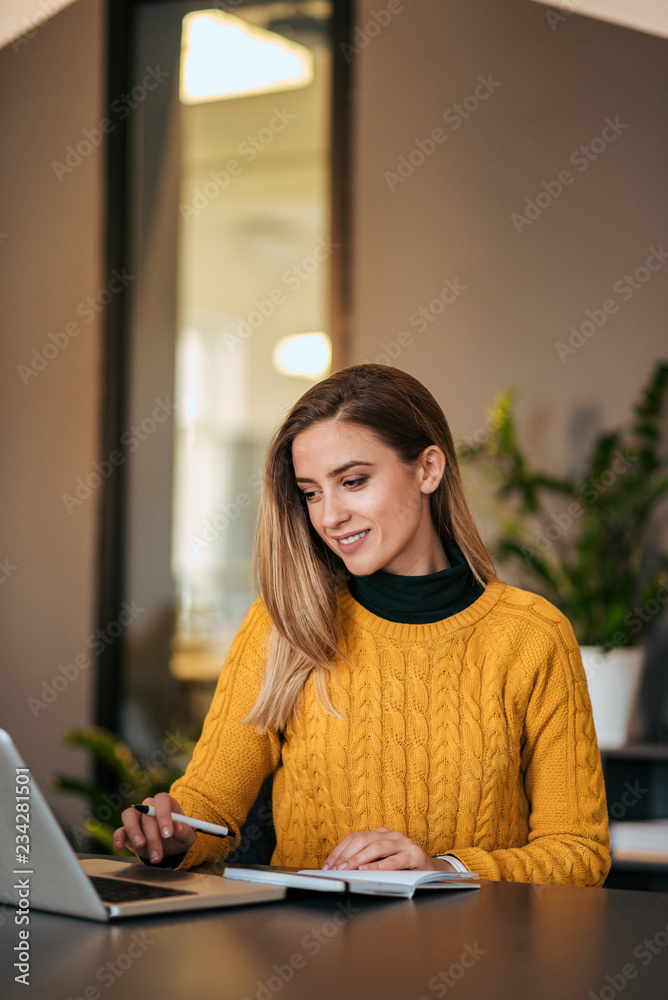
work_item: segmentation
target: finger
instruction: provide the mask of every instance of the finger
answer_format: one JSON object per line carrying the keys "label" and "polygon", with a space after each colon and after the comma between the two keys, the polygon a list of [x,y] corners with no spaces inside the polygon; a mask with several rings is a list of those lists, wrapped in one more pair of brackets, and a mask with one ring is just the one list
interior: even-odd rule
{"label": "finger", "polygon": [[332,868],[344,858],[345,854],[353,840],[360,835],[357,833],[352,833],[345,836],[336,847],[332,850],[323,863],[323,869]]}
{"label": "finger", "polygon": [[397,854],[397,853],[406,851],[407,845],[406,838],[397,835],[396,838],[391,839],[387,838],[378,839],[365,846],[347,860],[347,866],[349,869],[358,868]]}
{"label": "finger", "polygon": [[392,868],[428,870],[432,868],[431,860],[417,844],[405,835],[395,831],[388,831],[387,836],[378,838],[359,852],[356,857],[349,859],[348,865],[349,869],[354,865],[359,868],[374,867],[389,867],[385,865],[379,865],[380,861],[400,855],[399,861],[393,861],[388,865]]}
{"label": "finger", "polygon": [[178,804],[167,792],[157,793],[153,800],[156,824],[162,837],[167,840],[172,837],[174,833],[174,822],[171,815],[172,812],[182,811],[179,806],[178,810],[172,807]]}
{"label": "finger", "polygon": [[400,841],[396,842],[392,850],[374,860],[367,860],[364,856],[365,852],[357,859],[360,870],[373,869],[386,869],[419,870],[430,871],[436,868],[433,859],[422,850],[417,844],[406,837],[401,837]]}
{"label": "finger", "polygon": [[[146,844],[145,853],[141,856],[147,856],[152,863],[156,863],[162,860],[164,852],[162,840],[158,826],[155,818],[147,815],[141,815],[141,824]],[[154,799],[149,797],[143,800],[144,805],[154,806]]]}
{"label": "finger", "polygon": [[[176,821],[172,819],[173,829],[173,834],[169,844],[170,851],[174,853],[181,853],[189,848],[195,841],[197,837],[197,833],[195,829],[187,824]],[[174,798],[170,796],[170,801],[171,813],[184,814],[179,802]]]}
{"label": "finger", "polygon": [[410,856],[408,852],[404,851],[380,859],[376,861],[363,864],[359,866],[360,870],[413,870],[415,866],[410,863]]}
{"label": "finger", "polygon": [[[165,793],[159,793],[155,797],[145,799],[143,805],[152,805],[156,812],[156,818],[141,814],[131,808],[125,811],[122,815],[124,826],[113,841],[118,850],[123,848],[125,842],[139,857],[148,857],[152,864],[160,861],[164,855],[183,853],[194,843],[197,835],[195,830],[188,826],[174,821],[170,813],[182,813],[183,811],[178,801]],[[164,832],[167,828],[171,831],[170,836],[165,837]]]}
{"label": "finger", "polygon": [[346,867],[348,859],[355,856],[361,848],[368,844],[368,839],[371,835],[371,831],[364,831],[347,835],[335,849],[333,850],[323,866],[333,870]]}
{"label": "finger", "polygon": [[156,823],[163,840],[162,844],[164,853],[169,854],[183,853],[194,843],[197,837],[197,833],[195,829],[184,823],[180,823],[172,817],[176,814],[184,814],[179,802],[167,793],[158,793],[154,799],[154,806],[156,814]]}
{"label": "finger", "polygon": [[164,852],[169,854],[182,853],[188,849],[195,841],[197,837],[197,831],[187,824],[175,822],[173,825],[174,831],[172,837],[163,841]]}
{"label": "finger", "polygon": [[132,848],[132,844],[128,836],[124,827],[120,827],[114,831],[112,841],[114,850],[121,852],[125,847]]}
{"label": "finger", "polygon": [[351,867],[351,861],[365,848],[370,846],[389,835],[392,839],[404,836],[398,833],[393,832],[384,827],[369,831],[362,831],[347,836],[332,854],[331,861],[327,862],[330,868],[340,870]]}
{"label": "finger", "polygon": [[124,810],[121,817],[126,840],[129,846],[134,850],[145,845],[145,837],[142,828],[140,814],[133,808],[129,808]]}

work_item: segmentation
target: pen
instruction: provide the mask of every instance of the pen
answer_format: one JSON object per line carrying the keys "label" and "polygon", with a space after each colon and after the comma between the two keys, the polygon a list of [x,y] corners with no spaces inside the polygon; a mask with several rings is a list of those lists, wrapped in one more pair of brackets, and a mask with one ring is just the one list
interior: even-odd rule
{"label": "pen", "polygon": [[[212,836],[216,836],[222,838],[228,836],[229,832],[228,828],[201,820],[186,816],[179,813],[171,812],[171,817],[173,821],[183,823],[197,830]],[[153,806],[141,805],[133,805],[132,808],[144,814],[155,817],[155,810]]]}

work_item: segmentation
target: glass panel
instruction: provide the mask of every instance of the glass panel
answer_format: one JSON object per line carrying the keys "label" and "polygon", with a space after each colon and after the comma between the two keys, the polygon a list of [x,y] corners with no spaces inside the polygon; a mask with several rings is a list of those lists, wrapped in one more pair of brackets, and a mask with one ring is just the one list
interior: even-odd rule
{"label": "glass panel", "polygon": [[[125,735],[135,746],[150,729],[154,738],[171,724],[198,725],[231,641],[254,596],[251,567],[253,534],[260,493],[262,458],[275,424],[307,387],[328,373],[331,359],[328,325],[331,258],[336,249],[330,235],[331,3],[316,0],[299,4],[269,3],[236,6],[233,14],[207,10],[206,34],[214,38],[212,73],[198,73],[206,96],[192,97],[193,59],[205,64],[213,50],[200,47],[201,31],[192,4],[171,4],[168,19],[147,6],[141,18],[137,67],[156,57],[163,43],[162,65],[179,61],[180,96],[174,79],[158,123],[148,120],[158,109],[147,104],[132,143],[145,154],[135,166],[134,203],[141,223],[135,241],[139,272],[163,274],[152,286],[144,280],[134,306],[131,412],[139,414],[151,379],[142,375],[152,356],[145,346],[151,306],[173,314],[172,334],[162,332],[161,351],[171,336],[174,361],[173,392],[175,400],[172,498],[159,500],[140,455],[130,468],[128,594],[140,593],[139,603],[164,605],[167,587],[148,581],[147,550],[141,528],[152,524],[151,502],[170,506],[171,614],[154,616],[128,638]],[[236,78],[221,79],[219,62],[232,63],[219,28],[244,30],[250,53],[244,65],[243,96],[238,96]],[[305,68],[299,81],[267,81],[270,47],[288,39]],[[177,219],[172,260],[156,221],[161,210],[149,211],[145,202],[162,189]],[[255,45],[264,79],[257,82],[249,71]]]}

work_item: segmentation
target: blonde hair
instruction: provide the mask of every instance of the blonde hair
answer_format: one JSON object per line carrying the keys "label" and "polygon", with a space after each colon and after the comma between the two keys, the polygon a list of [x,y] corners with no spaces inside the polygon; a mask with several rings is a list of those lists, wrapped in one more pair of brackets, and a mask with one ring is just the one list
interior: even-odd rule
{"label": "blonde hair", "polygon": [[345,368],[309,389],[296,403],[270,442],[265,461],[262,498],[255,537],[255,578],[273,624],[267,652],[264,678],[258,700],[245,722],[255,724],[261,732],[267,728],[283,730],[296,709],[300,694],[309,675],[313,673],[317,697],[329,713],[338,715],[329,697],[327,682],[337,658],[343,658],[339,636],[339,587],[345,580],[345,565],[312,528],[303,492],[296,485],[292,461],[292,443],[297,434],[319,422],[335,420],[367,426],[407,464],[414,464],[427,446],[437,444],[446,455],[445,472],[437,489],[430,496],[431,516],[442,541],[458,544],[478,582],[484,586],[496,577],[493,564],[483,544],[464,495],[454,444],[444,413],[430,392],[414,377],[398,369],[373,363]]}

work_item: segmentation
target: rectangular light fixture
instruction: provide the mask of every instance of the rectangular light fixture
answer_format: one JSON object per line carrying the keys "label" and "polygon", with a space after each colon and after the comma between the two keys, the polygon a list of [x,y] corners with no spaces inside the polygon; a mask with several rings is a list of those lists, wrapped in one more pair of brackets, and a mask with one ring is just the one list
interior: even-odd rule
{"label": "rectangular light fixture", "polygon": [[236,16],[217,10],[205,10],[188,14],[183,18],[180,88],[180,100],[186,104],[223,100],[253,94],[268,93],[304,87],[310,84],[314,77],[313,55],[309,49],[276,33],[250,23]]}

